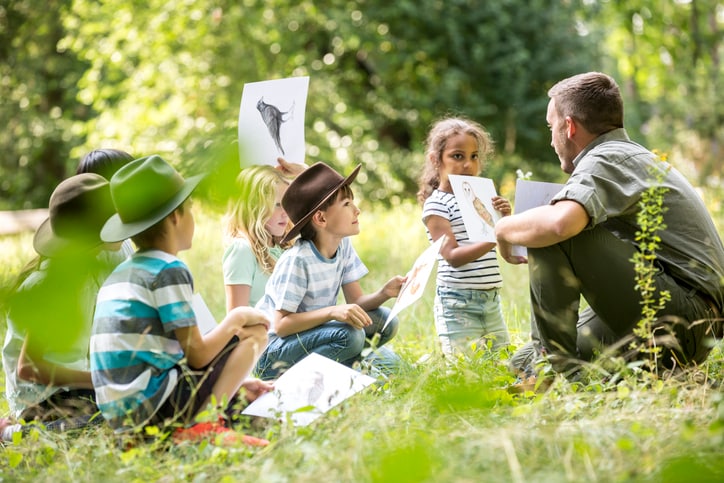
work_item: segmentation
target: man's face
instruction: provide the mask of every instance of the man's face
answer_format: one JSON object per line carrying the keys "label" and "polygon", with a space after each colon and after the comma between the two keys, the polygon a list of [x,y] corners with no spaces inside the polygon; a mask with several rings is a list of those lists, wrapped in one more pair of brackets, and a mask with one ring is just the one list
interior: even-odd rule
{"label": "man's face", "polygon": [[568,137],[568,123],[565,118],[561,117],[556,108],[554,99],[551,99],[548,105],[546,119],[548,125],[551,132],[551,145],[559,158],[562,171],[568,174],[572,173],[575,167],[573,161],[580,151],[577,148]]}

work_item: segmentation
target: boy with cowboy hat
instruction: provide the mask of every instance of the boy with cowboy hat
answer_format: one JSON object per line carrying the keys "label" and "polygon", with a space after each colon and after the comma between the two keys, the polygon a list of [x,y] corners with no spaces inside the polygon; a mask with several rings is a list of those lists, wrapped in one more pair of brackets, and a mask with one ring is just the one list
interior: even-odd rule
{"label": "boy with cowboy hat", "polygon": [[[99,291],[90,346],[92,377],[99,407],[106,420],[119,433],[147,425],[191,424],[195,415],[210,403],[230,405],[241,388],[245,387],[247,400],[271,389],[271,384],[247,378],[266,343],[267,318],[262,312],[246,306],[230,311],[216,328],[202,336],[192,307],[193,281],[189,268],[176,256],[179,251],[191,248],[195,224],[188,198],[202,179],[201,175],[185,179],[158,155],[133,160],[111,178],[110,189],[116,212],[101,230],[101,239],[110,242],[131,238],[137,247],[137,252],[113,271]],[[255,444],[245,436],[243,442]]]}
{"label": "boy with cowboy hat", "polygon": [[[358,165],[346,179],[323,162],[318,162],[299,174],[287,189],[281,202],[293,225],[282,242],[290,240],[299,234],[301,238],[280,257],[267,284],[264,296],[256,306],[268,314],[272,321],[267,348],[257,364],[257,373],[263,379],[271,379],[277,376],[281,370],[294,364],[313,351],[349,366],[359,360],[369,338],[379,334],[378,346],[382,346],[394,336],[399,322],[394,318],[382,332],[389,311],[382,303],[398,295],[406,277],[395,276],[374,293],[364,294],[358,281],[369,272],[351,245],[350,237],[360,232],[358,216],[360,211],[354,203],[354,196],[350,186],[360,170]],[[381,365],[395,366],[397,358],[390,350],[376,355]],[[346,304],[336,305],[340,288],[345,296]]]}
{"label": "boy with cowboy hat", "polygon": [[[100,238],[101,228],[114,211],[111,200],[108,181],[100,175],[88,173],[70,177],[59,184],[50,197],[48,218],[39,227],[34,235],[33,246],[38,255],[21,271],[8,298],[8,328],[2,353],[6,387],[5,395],[13,417],[19,421],[41,421],[50,429],[64,430],[84,426],[98,409],[95,403],[88,358],[88,348],[96,294],[104,279],[123,258],[118,251],[119,246],[107,246]],[[0,422],[1,440],[12,440],[12,434],[22,430],[22,426],[3,418]]]}

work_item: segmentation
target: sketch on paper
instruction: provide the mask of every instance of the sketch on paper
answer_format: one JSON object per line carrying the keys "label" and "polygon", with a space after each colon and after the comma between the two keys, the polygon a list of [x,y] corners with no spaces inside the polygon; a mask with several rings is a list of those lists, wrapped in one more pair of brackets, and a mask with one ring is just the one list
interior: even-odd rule
{"label": "sketch on paper", "polygon": [[401,311],[414,303],[422,296],[438,256],[442,242],[442,237],[440,237],[418,257],[414,263],[412,269],[408,272],[406,282],[402,287],[381,331],[385,329],[391,320]]}
{"label": "sketch on paper", "polygon": [[274,390],[261,396],[244,409],[243,414],[263,417],[276,418],[288,416],[295,425],[300,426],[308,425],[330,409],[373,383],[375,379],[316,353],[311,353],[280,376],[274,383]]}
{"label": "sketch on paper", "polygon": [[476,196],[469,182],[464,180],[462,187],[466,197],[472,205],[475,211],[481,219],[488,226],[483,228],[486,229],[488,227],[493,228],[494,224],[493,217],[489,210],[485,206],[483,202]]}
{"label": "sketch on paper", "polygon": [[449,179],[461,213],[470,242],[496,242],[494,228],[495,222],[502,216],[492,207],[492,200],[497,194],[492,180],[475,176],[450,175]]}
{"label": "sketch on paper", "polygon": [[248,83],[244,85],[240,106],[238,125],[239,154],[241,167],[263,164],[277,166],[277,158],[282,157],[288,162],[304,164],[305,158],[305,148],[304,123],[309,77],[294,77],[279,79]]}
{"label": "sketch on paper", "polygon": [[256,106],[267,128],[269,133],[273,140],[280,154],[284,157],[285,153],[281,139],[281,128],[282,124],[292,118],[294,107],[294,101],[291,106],[287,111],[283,112],[276,106],[265,102],[263,96],[257,101]]}

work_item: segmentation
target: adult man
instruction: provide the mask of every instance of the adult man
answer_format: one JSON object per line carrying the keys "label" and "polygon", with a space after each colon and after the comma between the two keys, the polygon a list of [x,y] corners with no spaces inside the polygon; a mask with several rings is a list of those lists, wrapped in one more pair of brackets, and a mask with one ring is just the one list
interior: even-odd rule
{"label": "adult man", "polygon": [[[539,332],[539,343],[549,355],[553,368],[558,372],[577,370],[581,360],[592,359],[596,349],[628,338],[641,318],[641,297],[635,288],[633,256],[636,251],[637,215],[642,194],[651,186],[665,188],[663,199],[665,228],[657,232],[661,239],[657,252],[655,283],[657,291],[670,291],[671,299],[658,314],[660,323],[666,321],[675,339],[663,352],[658,362],[665,367],[705,361],[711,349],[711,337],[721,337],[721,313],[724,302],[724,247],[711,218],[699,195],[680,173],[643,147],[631,141],[623,127],[623,104],[620,91],[614,79],[602,73],[588,72],[561,81],[548,90],[549,102],[546,118],[552,134],[551,144],[560,160],[562,170],[571,176],[550,204],[501,219],[495,226],[500,254],[511,263],[521,263],[526,260],[511,256],[511,244],[528,246],[533,333]],[[579,314],[579,301],[581,294],[590,305]]]}

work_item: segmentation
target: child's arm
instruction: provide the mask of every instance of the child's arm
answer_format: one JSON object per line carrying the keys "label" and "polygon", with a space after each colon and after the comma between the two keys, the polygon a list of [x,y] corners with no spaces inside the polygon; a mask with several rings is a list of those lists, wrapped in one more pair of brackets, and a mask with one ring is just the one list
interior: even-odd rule
{"label": "child's arm", "polygon": [[373,293],[369,294],[364,294],[358,281],[353,282],[343,285],[342,289],[347,303],[354,303],[360,306],[366,311],[374,310],[391,298],[398,296],[400,291],[406,280],[406,277],[399,276],[395,276],[383,285],[380,289]]}
{"label": "child's arm", "polygon": [[227,312],[231,311],[234,307],[249,306],[251,291],[251,286],[246,284],[230,284],[225,285],[226,299],[226,308]]}
{"label": "child's arm", "polygon": [[22,347],[18,361],[18,365],[16,370],[18,378],[24,380],[48,386],[66,386],[74,388],[87,389],[93,389],[91,376],[90,372],[72,369],[46,361],[41,354],[31,349],[28,336],[25,340]]}
{"label": "child's arm", "polygon": [[191,368],[202,368],[209,364],[221,351],[228,343],[234,335],[240,334],[245,327],[256,325],[263,325],[268,329],[269,321],[264,313],[251,307],[238,307],[228,312],[224,319],[211,331],[205,335],[202,335],[197,325],[175,329],[175,334]]}
{"label": "child's arm", "polygon": [[313,328],[333,320],[346,323],[356,328],[363,328],[372,324],[372,321],[366,311],[357,304],[347,304],[343,305],[336,305],[310,311],[298,313],[276,310],[274,330],[278,336],[284,337]]}
{"label": "child's arm", "polygon": [[425,223],[433,241],[435,241],[442,236],[445,236],[440,250],[440,254],[452,267],[458,267],[466,264],[478,259],[495,247],[497,243],[491,242],[479,242],[461,246],[457,242],[454,235],[449,221],[442,217],[435,215],[430,215],[425,219]]}

